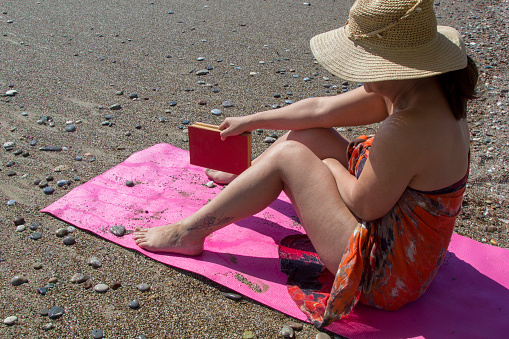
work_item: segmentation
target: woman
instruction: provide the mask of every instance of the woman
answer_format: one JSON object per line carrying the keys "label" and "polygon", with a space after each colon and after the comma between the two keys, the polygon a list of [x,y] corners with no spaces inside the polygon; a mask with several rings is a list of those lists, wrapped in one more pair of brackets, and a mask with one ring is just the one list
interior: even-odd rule
{"label": "woman", "polygon": [[[225,120],[220,126],[222,138],[259,128],[291,130],[254,161],[252,166],[237,177],[227,173],[209,171],[208,175],[217,182],[230,183],[214,199],[194,214],[174,224],[138,230],[134,233],[135,242],[144,249],[198,255],[202,252],[205,237],[218,229],[263,210],[283,191],[289,196],[312,244],[326,268],[336,276],[330,297],[318,300],[311,295],[294,299],[316,325],[322,327],[347,314],[359,300],[372,306],[393,310],[417,298],[425,291],[443,260],[460,207],[469,165],[469,133],[465,117],[467,99],[474,98],[477,73],[474,63],[468,58],[458,32],[452,28],[436,25],[432,0],[389,0],[381,1],[359,0],[351,8],[348,22],[344,27],[318,35],[311,40],[311,48],[317,60],[328,70],[342,79],[365,83],[362,87],[334,97],[310,98],[280,109]],[[383,121],[375,137],[363,136],[350,143],[332,127],[364,125]]]}

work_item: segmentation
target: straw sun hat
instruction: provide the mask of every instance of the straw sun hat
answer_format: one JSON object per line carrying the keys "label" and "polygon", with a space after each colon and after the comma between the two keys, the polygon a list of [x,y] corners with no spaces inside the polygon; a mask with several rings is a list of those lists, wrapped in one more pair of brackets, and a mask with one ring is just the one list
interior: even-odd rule
{"label": "straw sun hat", "polygon": [[351,8],[348,21],[344,27],[320,34],[312,38],[310,43],[313,54],[319,63],[332,73],[345,80],[357,82],[372,82],[390,80],[421,78],[464,68],[467,64],[466,50],[458,32],[453,28],[445,26],[437,26],[432,0],[357,0]]}

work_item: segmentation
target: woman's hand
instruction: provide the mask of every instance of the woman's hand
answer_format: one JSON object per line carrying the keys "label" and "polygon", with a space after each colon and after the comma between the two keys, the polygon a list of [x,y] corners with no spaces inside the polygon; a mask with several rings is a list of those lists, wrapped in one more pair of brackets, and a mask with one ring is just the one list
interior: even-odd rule
{"label": "woman's hand", "polygon": [[219,128],[221,131],[220,135],[222,140],[224,140],[230,136],[238,135],[244,132],[251,132],[253,128],[249,128],[249,116],[244,116],[242,117],[228,117],[220,124]]}

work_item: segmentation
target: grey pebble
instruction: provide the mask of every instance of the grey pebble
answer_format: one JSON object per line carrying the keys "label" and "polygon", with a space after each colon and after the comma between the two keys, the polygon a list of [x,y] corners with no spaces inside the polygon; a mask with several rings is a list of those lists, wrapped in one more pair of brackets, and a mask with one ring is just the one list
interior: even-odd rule
{"label": "grey pebble", "polygon": [[218,116],[222,114],[222,111],[219,109],[212,109],[211,112],[211,114]]}
{"label": "grey pebble", "polygon": [[318,339],[331,339],[331,337],[327,334],[323,332],[319,332],[316,336],[315,338]]}
{"label": "grey pebble", "polygon": [[222,102],[223,107],[227,108],[229,107],[233,107],[234,105],[232,101],[230,100],[226,100]]}
{"label": "grey pebble", "polygon": [[48,290],[46,287],[39,287],[38,289],[37,287],[37,292],[42,295],[46,295],[46,294]]}
{"label": "grey pebble", "polygon": [[14,276],[11,280],[11,284],[14,286],[19,286],[28,282],[28,279],[25,277],[21,275],[17,276]]}
{"label": "grey pebble", "polygon": [[55,307],[50,308],[48,312],[48,317],[51,319],[56,319],[62,316],[65,312],[65,311],[62,307],[58,306],[53,306]]}
{"label": "grey pebble", "polygon": [[127,180],[125,185],[128,187],[134,187],[135,185],[136,184],[132,181],[131,180]]}
{"label": "grey pebble", "polygon": [[12,150],[15,146],[15,142],[5,142],[3,145],[4,149],[8,150]]}
{"label": "grey pebble", "polygon": [[76,131],[76,126],[74,124],[70,124],[65,126],[65,130],[68,132],[72,132]]}
{"label": "grey pebble", "polygon": [[264,140],[265,143],[273,143],[278,139],[271,137],[266,137]]}
{"label": "grey pebble", "polygon": [[33,232],[30,236],[31,239],[33,240],[37,240],[41,238],[42,238],[42,233],[40,232]]}
{"label": "grey pebble", "polygon": [[227,298],[233,300],[238,301],[242,299],[242,295],[236,293],[228,292],[221,292],[221,296],[222,295]]}
{"label": "grey pebble", "polygon": [[139,335],[135,338],[138,339],[147,339],[147,337],[143,335]]}
{"label": "grey pebble", "polygon": [[42,328],[44,331],[48,331],[54,328],[53,324],[51,323],[47,323],[43,325]]}
{"label": "grey pebble", "polygon": [[149,287],[151,286],[145,283],[142,283],[136,286],[138,290],[144,292],[149,291],[151,287]]}
{"label": "grey pebble", "polygon": [[108,108],[111,110],[119,110],[121,109],[121,105],[119,104],[115,104],[111,106]]}
{"label": "grey pebble", "polygon": [[25,225],[21,225],[17,226],[16,230],[17,232],[21,232],[25,230],[26,229]]}
{"label": "grey pebble", "polygon": [[45,309],[41,309],[39,312],[40,315],[43,316],[48,316],[49,310],[50,309],[43,308]]}
{"label": "grey pebble", "polygon": [[30,229],[34,231],[38,229],[38,227],[42,224],[38,221],[34,221],[36,222],[32,222],[29,227],[30,227]]}
{"label": "grey pebble", "polygon": [[209,74],[209,71],[205,69],[201,69],[201,70],[196,71],[196,73],[194,73],[198,76],[201,76]]}
{"label": "grey pebble", "polygon": [[129,96],[129,98],[133,99],[138,98],[138,94],[136,93],[130,93]]}
{"label": "grey pebble", "polygon": [[137,309],[141,306],[140,305],[139,301],[135,299],[136,300],[134,300],[130,302],[129,302],[128,306],[132,309]]}
{"label": "grey pebble", "polygon": [[125,233],[126,230],[124,226],[120,225],[115,225],[110,228],[110,232],[115,235],[119,237],[122,237]]}
{"label": "grey pebble", "polygon": [[8,316],[10,317],[6,317],[3,322],[5,325],[10,326],[14,325],[17,321],[19,319],[15,316]]}
{"label": "grey pebble", "polygon": [[46,151],[55,152],[62,151],[62,147],[56,146],[44,146],[39,148],[40,151]]}
{"label": "grey pebble", "polygon": [[102,339],[104,334],[102,330],[98,329],[94,329],[93,331],[92,329],[92,338],[97,339]]}
{"label": "grey pebble", "polygon": [[50,195],[54,193],[55,189],[52,187],[45,187],[44,186],[43,191],[46,195]]}
{"label": "grey pebble", "polygon": [[42,269],[43,265],[42,263],[38,262],[37,262],[33,264],[33,268],[36,270],[38,270]]}
{"label": "grey pebble", "polygon": [[64,237],[68,234],[68,232],[67,228],[60,228],[58,229],[57,229],[55,233],[57,237],[63,238]]}
{"label": "grey pebble", "polygon": [[7,204],[8,206],[12,206],[15,205],[16,201],[12,199],[10,200],[8,200]]}
{"label": "grey pebble", "polygon": [[60,187],[68,186],[70,185],[70,181],[68,180],[59,180],[58,182],[57,180],[57,185]]}
{"label": "grey pebble", "polygon": [[120,90],[116,92],[116,95],[120,95],[119,96],[124,94],[125,93],[121,90]]}
{"label": "grey pebble", "polygon": [[104,293],[108,291],[109,290],[109,286],[106,284],[102,284],[102,283],[94,286],[94,290],[98,293]]}
{"label": "grey pebble", "polygon": [[100,268],[102,265],[101,261],[96,257],[90,257],[87,263],[94,268]]}
{"label": "grey pebble", "polygon": [[72,245],[76,243],[76,241],[74,237],[72,236],[66,236],[63,240],[63,242],[64,244],[70,246],[68,245]]}
{"label": "grey pebble", "polygon": [[286,325],[280,330],[279,335],[280,337],[285,338],[293,338],[295,334],[293,329],[289,326]]}
{"label": "grey pebble", "polygon": [[72,226],[68,226],[70,227],[67,227],[68,232],[71,233],[75,232],[76,231],[76,227]]}
{"label": "grey pebble", "polygon": [[177,105],[177,102],[175,101],[170,101],[169,103],[170,107],[171,105],[172,107]]}

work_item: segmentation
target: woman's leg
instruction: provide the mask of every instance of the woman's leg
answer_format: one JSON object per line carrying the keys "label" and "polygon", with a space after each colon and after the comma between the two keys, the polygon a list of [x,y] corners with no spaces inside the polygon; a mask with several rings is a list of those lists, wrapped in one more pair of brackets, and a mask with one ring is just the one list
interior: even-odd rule
{"label": "woman's leg", "polygon": [[[292,140],[300,142],[314,152],[315,155],[321,159],[332,158],[339,160],[344,166],[347,166],[346,151],[349,141],[344,139],[335,129],[317,128],[302,130],[290,131],[279,138],[271,147],[278,145],[278,144],[287,140]],[[219,184],[228,184],[237,177],[237,175],[220,171],[210,169],[206,169],[205,172],[208,178]],[[265,152],[257,158],[253,160],[253,164],[261,158]]]}
{"label": "woman's leg", "polygon": [[[344,204],[339,194],[334,177],[329,169],[313,151],[302,143],[292,140],[286,140],[271,147],[249,168],[234,180],[213,199],[194,214],[175,224],[167,225],[146,229],[138,229],[134,234],[134,239],[139,246],[148,250],[172,252],[190,255],[198,255],[202,252],[205,236],[227,225],[257,213],[265,208],[276,199],[282,190],[286,191],[294,206],[305,230],[323,262],[330,271],[335,273],[350,237],[358,221]],[[331,151],[342,146],[336,143],[330,146]]]}

